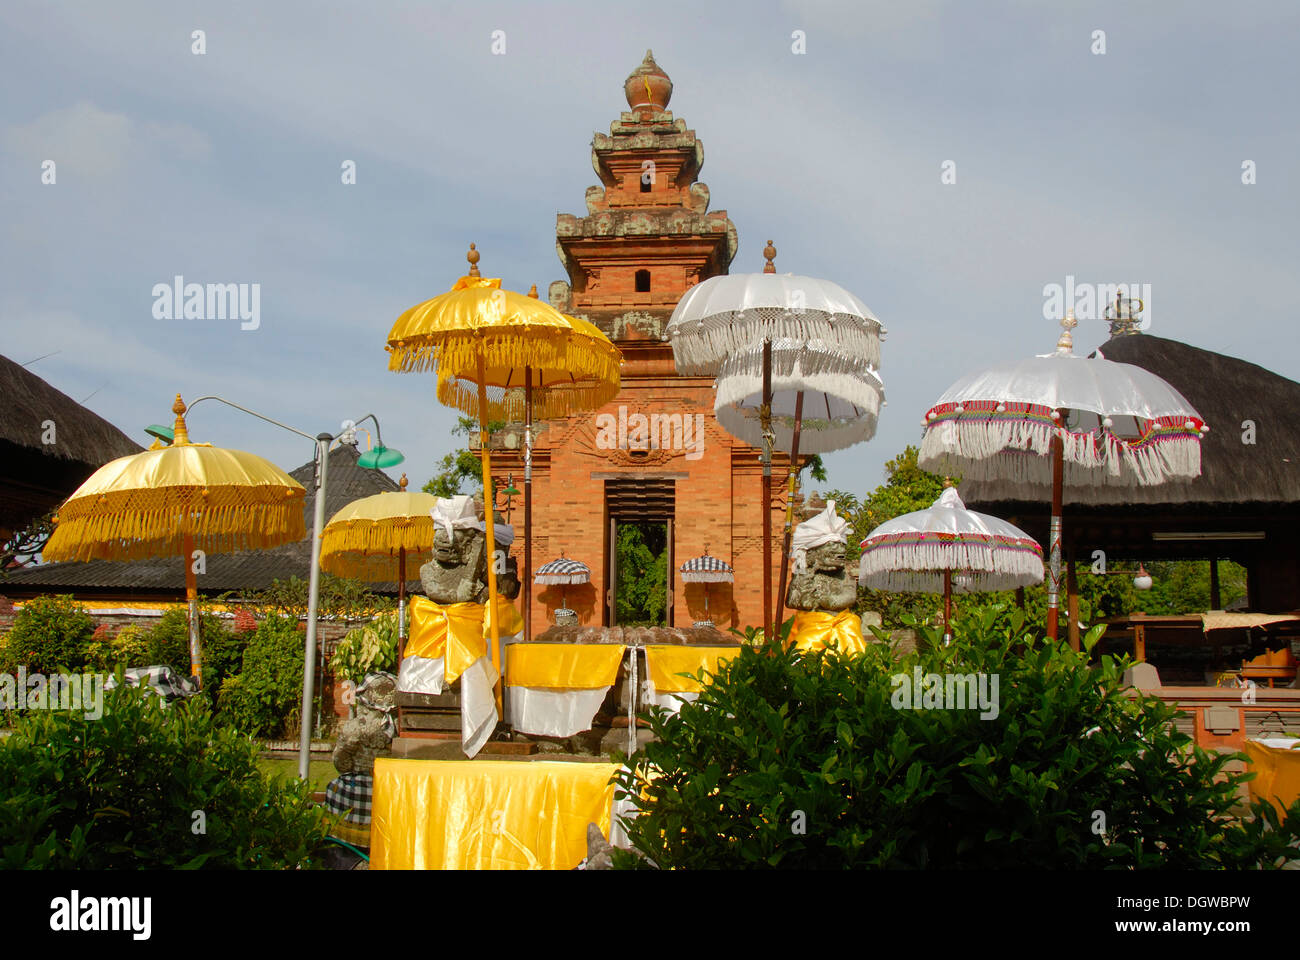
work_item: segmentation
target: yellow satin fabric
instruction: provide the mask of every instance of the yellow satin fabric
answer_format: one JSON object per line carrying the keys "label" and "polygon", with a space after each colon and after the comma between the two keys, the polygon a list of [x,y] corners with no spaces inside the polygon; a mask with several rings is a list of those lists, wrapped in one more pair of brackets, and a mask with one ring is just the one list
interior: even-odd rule
{"label": "yellow satin fabric", "polygon": [[371,869],[572,869],[586,856],[586,824],[594,821],[608,838],[615,787],[609,782],[617,769],[617,764],[546,761],[428,761],[378,757],[375,763],[371,844]]}
{"label": "yellow satin fabric", "polygon": [[849,609],[836,614],[819,611],[800,611],[795,614],[788,642],[799,650],[812,651],[834,646],[841,654],[856,655],[865,652],[867,645],[862,633],[860,617]]}
{"label": "yellow satin fabric", "polygon": [[622,644],[515,643],[507,646],[506,684],[512,686],[555,689],[596,689],[613,685],[626,649]]}
{"label": "yellow satin fabric", "polygon": [[680,673],[694,674],[702,668],[712,675],[717,673],[721,662],[736,656],[740,653],[741,647],[714,647],[671,645],[645,645],[648,669],[656,693],[681,692],[699,692],[702,686],[694,680],[676,675]]}
{"label": "yellow satin fabric", "polygon": [[1277,809],[1279,814],[1284,815],[1286,807],[1300,797],[1300,747],[1285,749],[1274,747],[1248,739],[1244,744],[1244,749],[1250,760],[1252,771],[1258,774],[1248,785],[1252,799],[1265,799]]}
{"label": "yellow satin fabric", "polygon": [[[418,656],[432,659],[445,658],[444,683],[451,684],[471,665],[481,657],[489,655],[487,639],[490,635],[490,625],[485,617],[486,605],[469,602],[441,605],[425,597],[412,597],[409,635],[404,654],[410,656]],[[511,601],[498,595],[496,606],[499,636],[506,637],[518,633],[523,627],[522,617]]]}

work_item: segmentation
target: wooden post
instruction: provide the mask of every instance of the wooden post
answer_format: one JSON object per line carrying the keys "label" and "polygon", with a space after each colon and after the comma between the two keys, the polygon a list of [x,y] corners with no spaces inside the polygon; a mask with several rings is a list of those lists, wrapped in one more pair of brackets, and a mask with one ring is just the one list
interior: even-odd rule
{"label": "wooden post", "polygon": [[945,568],[944,573],[944,591],[943,595],[944,609],[944,638],[945,642],[949,642],[951,638],[952,600],[952,584],[951,571]]}
{"label": "wooden post", "polygon": [[1222,610],[1221,600],[1218,562],[1218,558],[1212,558],[1210,561],[1209,573],[1210,571],[1210,608],[1213,610]]}
{"label": "wooden post", "polygon": [[804,391],[799,391],[796,396],[795,415],[792,443],[792,447],[787,486],[787,505],[780,562],[780,574],[777,586],[778,590],[776,601],[776,622],[779,626],[784,620],[787,575],[789,570],[789,555],[791,546],[794,508],[798,475],[798,462],[804,395]]}
{"label": "wooden post", "polygon": [[1060,409],[1057,414],[1051,442],[1052,476],[1052,511],[1049,530],[1050,561],[1048,567],[1048,590],[1047,635],[1050,641],[1058,640],[1058,627],[1061,565],[1061,530],[1063,506],[1063,439],[1061,433],[1064,429],[1066,410]]}
{"label": "wooden post", "polygon": [[192,534],[187,530],[183,536],[183,545],[186,592],[188,616],[188,636],[191,665],[191,674],[201,686],[201,664],[202,656],[199,629],[199,615],[198,611],[196,577],[194,570],[194,544]]}
{"label": "wooden post", "polygon": [[617,532],[617,518],[611,517],[609,521],[609,554],[607,584],[608,623],[611,627],[617,625],[617,597],[618,575]]}
{"label": "wooden post", "polygon": [[771,339],[766,337],[763,346],[763,367],[761,409],[760,417],[763,434],[762,461],[762,524],[763,546],[762,561],[763,583],[763,618],[765,643],[774,639],[772,618],[771,535],[771,460],[772,456],[771,427]]}
{"label": "wooden post", "polygon": [[666,522],[666,611],[665,624],[669,627],[674,626],[674,611],[675,559],[674,543],[675,527],[674,520],[670,518]]}
{"label": "wooden post", "polygon": [[1136,617],[1130,618],[1133,623],[1135,648],[1135,662],[1144,662],[1146,659],[1145,634],[1145,626],[1141,622],[1137,622]]}

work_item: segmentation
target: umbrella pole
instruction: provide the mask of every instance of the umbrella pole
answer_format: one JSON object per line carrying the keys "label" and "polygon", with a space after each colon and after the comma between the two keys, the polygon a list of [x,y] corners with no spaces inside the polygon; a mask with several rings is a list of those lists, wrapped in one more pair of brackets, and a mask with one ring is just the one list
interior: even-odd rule
{"label": "umbrella pole", "polygon": [[787,507],[783,535],[777,602],[777,624],[783,623],[784,618],[786,595],[786,587],[792,532],[795,496],[798,476],[798,462],[804,393],[800,390],[796,396],[795,417],[790,465],[788,474]]}
{"label": "umbrella pole", "polygon": [[406,635],[405,616],[406,594],[406,552],[404,547],[399,547],[399,581],[398,585],[399,615],[399,632],[397,656],[398,664],[400,665]]}
{"label": "umbrella pole", "polygon": [[481,346],[478,355],[478,383],[482,477],[484,488],[485,522],[489,595],[487,615],[490,626],[490,654],[494,669],[494,687],[498,720],[502,715],[502,699],[498,619],[496,615],[497,594],[494,496],[491,483],[490,460],[488,441],[485,358]]}
{"label": "umbrella pole", "polygon": [[1050,553],[1048,575],[1049,579],[1048,590],[1047,634],[1051,641],[1058,640],[1058,623],[1061,570],[1061,533],[1063,506],[1063,437],[1065,410],[1058,410],[1057,422],[1051,444],[1052,472],[1052,511],[1049,530]]}
{"label": "umbrella pole", "polygon": [[762,387],[761,424],[763,435],[762,464],[762,524],[763,546],[762,562],[763,576],[763,607],[764,641],[769,642],[773,640],[772,623],[772,588],[770,551],[771,547],[771,461],[773,440],[771,429],[771,339],[766,337],[763,346],[763,376]]}
{"label": "umbrella pole", "polygon": [[531,367],[525,367],[525,437],[524,460],[524,565],[523,578],[524,608],[523,614],[524,624],[524,638],[526,642],[531,640],[531,531],[532,527],[531,506],[532,460],[532,422],[533,408],[531,374]]}
{"label": "umbrella pole", "polygon": [[191,664],[191,675],[196,678],[201,687],[201,650],[199,638],[199,623],[196,578],[194,570],[194,551],[192,534],[186,532],[183,537],[183,545],[188,622],[188,635]]}
{"label": "umbrella pole", "polygon": [[951,641],[952,595],[952,586],[951,571],[945,568],[944,573],[944,638],[946,644]]}

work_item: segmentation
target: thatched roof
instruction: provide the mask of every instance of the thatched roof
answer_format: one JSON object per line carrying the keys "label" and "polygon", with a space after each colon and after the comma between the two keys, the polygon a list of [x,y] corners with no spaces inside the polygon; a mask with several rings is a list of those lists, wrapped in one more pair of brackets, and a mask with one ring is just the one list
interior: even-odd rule
{"label": "thatched roof", "polygon": [[[1240,507],[1259,505],[1300,511],[1300,384],[1245,361],[1160,337],[1138,334],[1112,338],[1099,349],[1105,359],[1139,366],[1163,378],[1182,393],[1212,428],[1202,441],[1202,474],[1194,481],[1139,488],[1065,487],[1065,503],[1083,507],[1161,504],[1206,511],[1225,506]],[[1004,513],[1015,505],[1044,502],[1044,495],[1004,482],[970,481],[961,484],[962,499],[974,508]],[[1243,443],[1243,421],[1255,423],[1255,444]]]}
{"label": "thatched roof", "polygon": [[[11,359],[0,356],[0,397],[4,411],[0,419],[0,530],[19,529],[63,501],[103,463],[141,451],[142,447],[117,428]],[[45,443],[47,421],[53,421],[53,443]]]}
{"label": "thatched roof", "polygon": [[[12,597],[50,591],[71,592],[84,597],[176,595],[184,592],[184,568],[180,557],[143,560],[129,563],[97,560],[91,562],[47,564],[16,571],[0,582],[0,591]],[[208,555],[205,574],[197,578],[200,592],[206,594],[260,589],[269,586],[273,579],[308,578],[310,567],[310,540],[314,517],[314,461],[310,461],[289,473],[307,489],[304,507],[306,539],[274,549]],[[349,502],[378,493],[400,490],[400,486],[383,472],[359,467],[357,447],[341,444],[330,451],[326,496],[325,521]],[[396,593],[396,583],[370,585],[375,591]],[[418,581],[407,585],[418,590]]]}

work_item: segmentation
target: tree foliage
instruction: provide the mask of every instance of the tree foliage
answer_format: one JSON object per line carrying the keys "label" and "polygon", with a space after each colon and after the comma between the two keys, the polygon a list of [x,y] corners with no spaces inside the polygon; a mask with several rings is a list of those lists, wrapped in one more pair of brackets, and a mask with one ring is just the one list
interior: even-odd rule
{"label": "tree foliage", "polygon": [[[422,488],[423,492],[439,497],[445,497],[481,491],[482,463],[480,457],[469,450],[469,438],[479,430],[479,423],[471,417],[459,417],[456,425],[451,430],[451,435],[465,437],[465,445],[444,455],[437,463],[437,472]],[[505,427],[503,421],[488,422],[489,436]],[[462,485],[469,483],[468,489],[462,489]]]}
{"label": "tree foliage", "polygon": [[665,622],[667,575],[666,525],[619,523],[617,530],[618,570],[617,599],[618,623],[625,625],[661,625]]}

